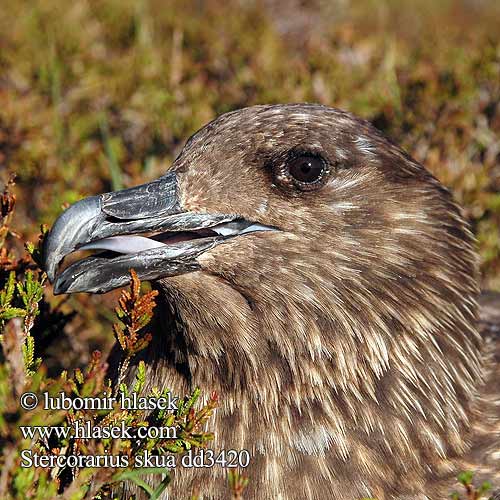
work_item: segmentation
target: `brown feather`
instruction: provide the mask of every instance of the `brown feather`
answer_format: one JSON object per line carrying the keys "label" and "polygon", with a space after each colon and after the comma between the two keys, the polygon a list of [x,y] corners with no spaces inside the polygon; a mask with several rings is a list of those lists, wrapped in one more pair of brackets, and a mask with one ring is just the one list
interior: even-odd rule
{"label": "brown feather", "polygon": [[[195,386],[219,392],[222,402],[212,422],[217,449],[248,449],[252,456],[246,500],[359,499],[363,497],[429,499],[446,498],[460,467],[480,469],[485,478],[498,481],[500,409],[498,307],[492,298],[484,298],[482,323],[478,318],[478,262],[471,233],[450,193],[426,170],[367,123],[341,111],[317,105],[256,106],[223,115],[194,135],[171,167],[179,174],[182,205],[192,212],[231,213],[282,229],[230,240],[199,257],[202,270],[162,280],[155,285],[162,297],[154,342],[146,355],[150,369],[149,386],[169,387],[177,394],[185,394]],[[333,167],[333,176],[321,190],[301,194],[282,186],[272,172],[291,148],[322,153]],[[209,470],[176,470],[169,498],[181,498],[180,493],[198,484],[204,500],[228,498],[224,470],[217,467]]]}

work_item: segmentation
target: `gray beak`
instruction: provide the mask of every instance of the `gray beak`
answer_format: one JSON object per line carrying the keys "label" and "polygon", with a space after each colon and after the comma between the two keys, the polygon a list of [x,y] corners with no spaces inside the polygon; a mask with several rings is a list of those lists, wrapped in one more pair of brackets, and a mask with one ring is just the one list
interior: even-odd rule
{"label": "gray beak", "polygon": [[[133,267],[143,281],[189,272],[199,268],[195,257],[224,240],[224,236],[216,234],[202,238],[198,230],[233,220],[235,216],[187,213],[183,211],[178,200],[176,174],[172,172],[150,183],[124,190],[90,197],[76,203],[67,209],[56,221],[45,241],[43,252],[46,272],[54,287],[54,294],[88,291],[87,292],[101,293],[127,284],[129,280],[129,269]],[[193,231],[193,239],[169,244],[168,233],[166,243],[145,237],[131,236],[140,233],[176,232],[178,231]],[[76,250],[100,250],[107,252],[75,262],[57,276],[58,267],[64,257]]]}
{"label": "gray beak", "polygon": [[[133,267],[141,280],[152,280],[191,272],[200,268],[196,258],[208,250],[232,237],[273,228],[246,221],[234,214],[216,214],[184,212],[179,199],[177,177],[174,171],[152,182],[132,188],[90,197],[73,204],[57,219],[45,241],[43,251],[44,266],[56,294],[79,292],[103,293],[125,285],[129,282],[129,270]],[[89,250],[101,252],[75,262],[59,273],[58,269],[64,258],[74,251]]]}

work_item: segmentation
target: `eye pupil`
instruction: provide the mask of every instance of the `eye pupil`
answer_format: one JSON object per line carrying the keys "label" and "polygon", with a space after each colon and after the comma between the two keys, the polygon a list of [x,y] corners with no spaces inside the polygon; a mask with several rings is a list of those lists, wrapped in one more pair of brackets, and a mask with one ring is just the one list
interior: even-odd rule
{"label": "eye pupil", "polygon": [[289,164],[289,174],[297,181],[307,184],[311,184],[316,182],[321,179],[325,171],[325,164],[321,157],[307,156],[301,156],[292,160]]}

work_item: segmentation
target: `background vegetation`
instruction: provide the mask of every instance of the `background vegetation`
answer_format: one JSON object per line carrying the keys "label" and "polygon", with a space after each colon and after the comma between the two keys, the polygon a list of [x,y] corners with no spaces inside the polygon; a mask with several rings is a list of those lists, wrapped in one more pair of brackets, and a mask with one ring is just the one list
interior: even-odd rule
{"label": "background vegetation", "polygon": [[[222,112],[258,103],[313,101],[349,110],[369,120],[420,161],[454,191],[476,233],[482,260],[483,286],[500,290],[500,4],[497,0],[332,0],[328,1],[160,0],[0,0],[0,187],[12,171],[18,174],[16,212],[10,226],[19,236],[8,234],[4,253],[0,255],[3,270],[1,288],[7,278],[12,255],[23,259],[23,241],[36,241],[41,223],[51,224],[64,206],[88,195],[134,185],[161,176],[191,133]],[[66,299],[54,298],[47,284],[39,314],[56,311],[61,322],[46,322],[44,331],[31,331],[44,341],[37,343],[50,374],[88,364],[95,347],[107,351],[114,340],[111,326],[119,291],[102,296],[77,295]]]}

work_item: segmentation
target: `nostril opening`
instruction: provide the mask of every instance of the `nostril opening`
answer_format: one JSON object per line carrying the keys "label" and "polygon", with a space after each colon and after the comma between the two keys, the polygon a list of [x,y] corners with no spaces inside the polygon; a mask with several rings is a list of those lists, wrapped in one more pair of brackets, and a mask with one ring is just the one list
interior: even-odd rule
{"label": "nostril opening", "polygon": [[114,223],[118,223],[131,222],[135,220],[136,219],[126,218],[119,218],[115,216],[110,215],[106,215],[105,220],[107,222]]}

